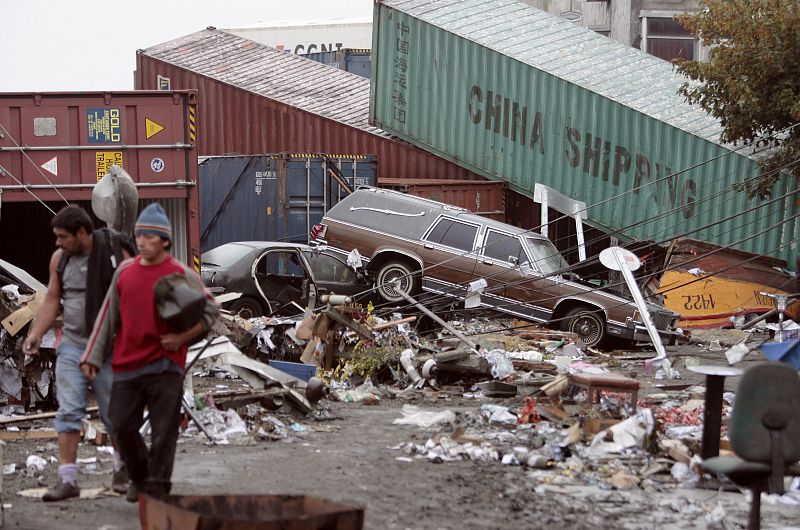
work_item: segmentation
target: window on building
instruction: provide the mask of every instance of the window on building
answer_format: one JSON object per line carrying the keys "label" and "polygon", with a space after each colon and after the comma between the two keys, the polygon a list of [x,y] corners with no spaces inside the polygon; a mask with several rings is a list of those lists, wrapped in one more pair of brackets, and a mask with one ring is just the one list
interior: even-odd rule
{"label": "window on building", "polygon": [[671,62],[676,59],[697,60],[698,39],[686,30],[673,18],[648,16],[643,18],[643,49],[650,54]]}

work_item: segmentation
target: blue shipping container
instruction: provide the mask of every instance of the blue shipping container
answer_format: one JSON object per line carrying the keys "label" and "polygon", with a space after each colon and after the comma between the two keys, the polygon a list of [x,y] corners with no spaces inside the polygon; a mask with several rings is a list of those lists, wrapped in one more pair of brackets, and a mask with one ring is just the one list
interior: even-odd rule
{"label": "blue shipping container", "polygon": [[351,189],[361,185],[375,186],[377,182],[377,161],[375,156],[357,156],[283,153],[270,155],[226,156],[201,158],[199,170],[201,251],[206,251],[228,242],[259,240],[307,243],[311,229],[347,192],[337,181],[329,167],[334,165]]}
{"label": "blue shipping container", "polygon": [[371,50],[367,49],[342,49],[340,50],[313,53],[302,55],[306,58],[342,70],[370,79],[371,77]]}

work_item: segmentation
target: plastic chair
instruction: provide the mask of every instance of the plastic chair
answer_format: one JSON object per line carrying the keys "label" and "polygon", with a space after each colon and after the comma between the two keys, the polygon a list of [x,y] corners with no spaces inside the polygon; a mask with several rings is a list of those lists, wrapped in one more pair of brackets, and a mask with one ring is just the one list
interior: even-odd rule
{"label": "plastic chair", "polygon": [[760,529],[760,499],[762,491],[783,494],[783,476],[800,475],[800,467],[797,463],[800,458],[800,377],[791,367],[780,363],[769,363],[750,368],[744,373],[738,386],[729,431],[730,444],[735,456],[720,456],[705,460],[701,466],[704,470],[725,475],[733,482],[750,490],[753,496],[750,507],[748,529]]}

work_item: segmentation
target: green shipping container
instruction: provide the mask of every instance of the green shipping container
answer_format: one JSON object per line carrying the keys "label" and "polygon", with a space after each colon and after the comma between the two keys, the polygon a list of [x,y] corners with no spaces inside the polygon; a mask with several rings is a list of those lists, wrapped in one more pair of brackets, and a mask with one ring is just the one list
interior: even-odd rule
{"label": "green shipping container", "polygon": [[[587,205],[587,221],[598,228],[632,239],[662,242],[691,231],[689,237],[794,261],[798,223],[795,196],[759,202],[734,189],[735,184],[759,177],[759,169],[750,154],[719,143],[721,125],[701,109],[688,104],[676,92],[685,79],[675,73],[669,63],[514,0],[378,0],[373,28],[373,72],[370,116],[376,126],[491,179],[508,181],[511,188],[532,198],[535,184],[545,185]],[[795,186],[785,177],[772,190],[773,199],[786,195]]]}

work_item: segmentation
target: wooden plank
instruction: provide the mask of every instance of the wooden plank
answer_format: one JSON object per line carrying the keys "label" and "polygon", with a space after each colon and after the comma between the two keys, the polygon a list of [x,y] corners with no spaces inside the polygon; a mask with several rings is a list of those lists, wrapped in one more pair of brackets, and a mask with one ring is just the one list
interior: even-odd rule
{"label": "wooden plank", "polygon": [[372,331],[379,331],[399,324],[408,323],[412,322],[416,320],[416,316],[410,316],[401,319],[372,326]]}
{"label": "wooden plank", "polygon": [[55,430],[48,430],[46,431],[0,431],[0,440],[5,441],[34,440],[32,439],[50,439],[57,438],[58,434]]}
{"label": "wooden plank", "polygon": [[[33,414],[24,416],[0,419],[0,425],[10,424],[31,421],[54,418],[57,412],[49,412],[45,413]],[[87,408],[87,413],[90,414],[99,410],[97,406]]]}
{"label": "wooden plank", "polygon": [[335,309],[325,311],[325,314],[335,321],[346,326],[357,333],[358,335],[367,340],[373,340],[374,337],[369,329],[358,321],[356,321],[349,317],[340,313]]}

